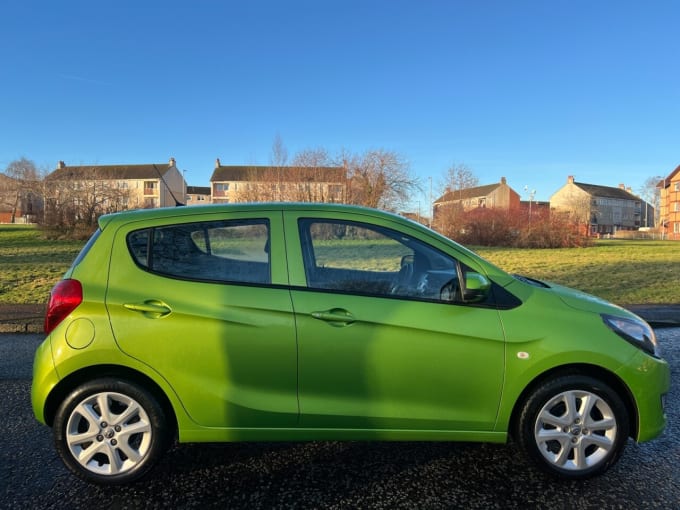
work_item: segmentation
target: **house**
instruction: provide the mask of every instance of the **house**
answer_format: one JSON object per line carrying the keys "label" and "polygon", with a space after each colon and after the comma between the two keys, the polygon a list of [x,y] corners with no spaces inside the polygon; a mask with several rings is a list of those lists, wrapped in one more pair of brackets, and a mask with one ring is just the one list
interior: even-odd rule
{"label": "house", "polygon": [[186,205],[206,205],[212,203],[211,198],[211,187],[207,186],[187,186],[186,193]]}
{"label": "house", "polygon": [[145,208],[154,208],[183,205],[185,200],[185,183],[182,175],[177,168],[175,158],[170,158],[169,163],[121,165],[99,165],[67,166],[62,160],[58,164],[57,169],[46,177],[46,197],[48,201],[62,202],[66,201],[71,202],[77,207],[85,207],[98,213],[105,213],[128,209]]}
{"label": "house", "polygon": [[546,201],[529,200],[527,201],[520,201],[520,210],[523,216],[530,218],[540,218],[544,219],[550,217],[550,202]]}
{"label": "house", "polygon": [[653,226],[654,220],[654,214],[648,214],[651,206],[635,195],[621,183],[618,187],[612,187],[576,182],[573,176],[568,176],[567,183],[549,198],[552,210],[567,212],[586,228],[591,235],[614,234],[620,230],[636,230],[644,226]]}
{"label": "house", "polygon": [[341,203],[345,201],[347,185],[346,169],[339,167],[303,167],[281,166],[222,166],[218,158],[211,179],[211,199],[213,203],[243,202],[286,201]]}
{"label": "house", "polygon": [[665,178],[656,186],[660,189],[660,224],[664,237],[669,239],[680,240],[680,165]]}
{"label": "house", "polygon": [[445,215],[447,211],[455,208],[459,210],[468,211],[479,208],[489,208],[505,210],[519,210],[520,206],[520,195],[507,185],[507,181],[504,176],[498,183],[451,191],[453,190],[448,191],[434,202],[433,207],[433,221],[437,224]]}

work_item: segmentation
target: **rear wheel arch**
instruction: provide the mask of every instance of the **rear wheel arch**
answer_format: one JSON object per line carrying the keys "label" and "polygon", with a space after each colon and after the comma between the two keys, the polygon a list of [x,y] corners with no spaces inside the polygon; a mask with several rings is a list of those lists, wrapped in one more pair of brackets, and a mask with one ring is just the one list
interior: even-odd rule
{"label": "rear wheel arch", "polygon": [[44,410],[45,420],[48,426],[52,427],[58,408],[67,396],[76,388],[89,381],[106,378],[114,378],[136,384],[152,394],[162,408],[168,423],[173,429],[168,434],[176,434],[178,426],[177,416],[169,399],[161,387],[152,379],[146,375],[130,368],[116,365],[96,365],[87,367],[68,375],[51,391],[45,403]]}
{"label": "rear wheel arch", "polygon": [[601,381],[610,387],[615,391],[624,403],[629,419],[629,436],[636,439],[638,432],[638,413],[634,398],[626,384],[615,374],[599,366],[584,364],[572,364],[553,368],[535,377],[525,388],[515,401],[508,425],[508,430],[511,436],[515,435],[518,422],[523,406],[527,399],[548,381],[558,378],[571,375],[579,375],[593,378]]}

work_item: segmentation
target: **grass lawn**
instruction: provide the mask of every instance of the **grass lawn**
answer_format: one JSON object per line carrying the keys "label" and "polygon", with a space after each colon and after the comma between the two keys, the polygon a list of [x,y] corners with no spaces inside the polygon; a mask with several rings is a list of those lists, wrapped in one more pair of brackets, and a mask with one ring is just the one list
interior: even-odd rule
{"label": "grass lawn", "polygon": [[[494,248],[475,248],[479,254],[507,271],[547,280],[577,288],[622,305],[639,304],[672,303],[680,302],[680,242],[599,240],[592,248],[540,250]],[[34,226],[14,225],[0,225],[0,304],[46,303],[50,289],[68,268],[84,243],[80,241],[45,240]]]}
{"label": "grass lawn", "polygon": [[600,240],[593,247],[583,248],[539,250],[492,248],[476,248],[475,251],[504,270],[573,287],[598,296],[621,305],[680,303],[680,242],[665,241],[613,240]]}
{"label": "grass lawn", "polygon": [[46,302],[51,288],[62,276],[83,245],[84,241],[55,241],[43,239],[40,231],[30,225],[0,225],[0,303],[23,304]]}

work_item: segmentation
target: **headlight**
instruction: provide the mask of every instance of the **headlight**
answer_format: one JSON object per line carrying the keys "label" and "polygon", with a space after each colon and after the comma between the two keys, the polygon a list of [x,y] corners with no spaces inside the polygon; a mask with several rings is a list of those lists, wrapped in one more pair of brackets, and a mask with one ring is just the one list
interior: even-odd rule
{"label": "headlight", "polygon": [[637,347],[642,349],[653,356],[660,357],[660,353],[655,334],[651,327],[645,322],[637,320],[602,314],[602,319],[607,326],[624,339]]}

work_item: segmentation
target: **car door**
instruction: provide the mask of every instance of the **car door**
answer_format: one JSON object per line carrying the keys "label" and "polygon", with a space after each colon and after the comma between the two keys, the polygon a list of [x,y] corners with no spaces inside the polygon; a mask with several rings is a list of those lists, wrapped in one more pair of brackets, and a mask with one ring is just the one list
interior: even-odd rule
{"label": "car door", "polygon": [[234,214],[220,218],[210,215],[152,224],[131,224],[117,231],[111,262],[106,302],[114,335],[122,351],[146,364],[171,384],[191,417],[200,425],[214,427],[289,427],[296,423],[298,415],[297,390],[297,359],[294,321],[287,283],[287,272],[280,213],[260,213],[255,216]]}
{"label": "car door", "polygon": [[288,212],[285,217],[289,252],[296,250],[299,256],[291,256],[291,286],[297,324],[299,353],[299,396],[302,427],[355,429],[453,431],[491,431],[495,423],[504,377],[504,338],[497,311],[491,302],[471,304],[462,302],[460,280],[473,270],[439,248],[428,245],[406,230],[373,225],[360,216],[347,215],[342,219]]}

